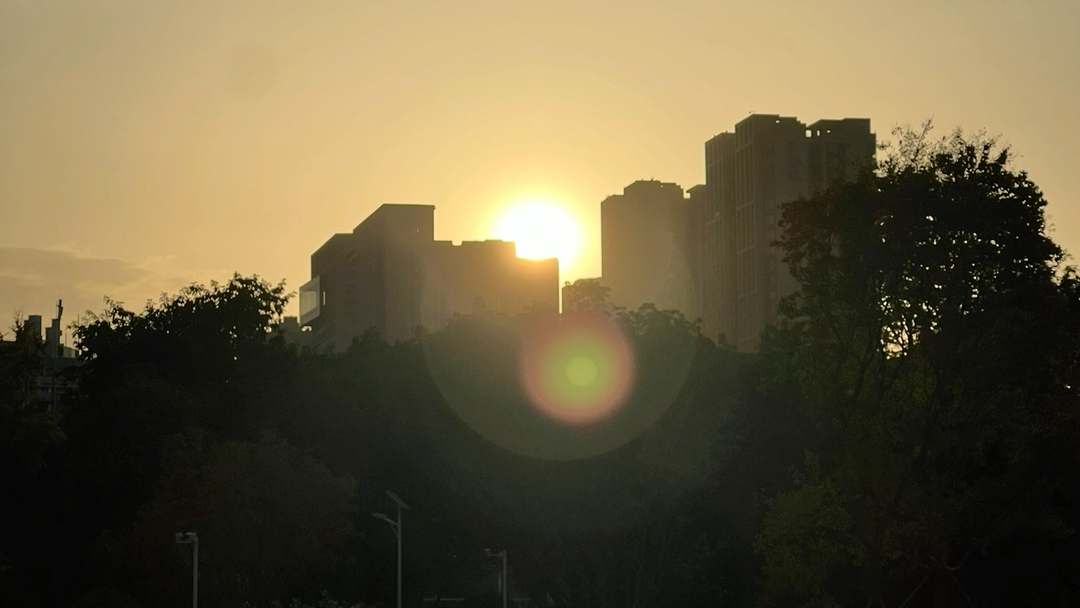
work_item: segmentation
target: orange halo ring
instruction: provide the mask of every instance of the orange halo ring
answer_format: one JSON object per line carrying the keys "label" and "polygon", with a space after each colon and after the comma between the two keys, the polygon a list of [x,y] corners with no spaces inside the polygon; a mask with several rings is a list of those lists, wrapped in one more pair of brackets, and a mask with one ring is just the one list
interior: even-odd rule
{"label": "orange halo ring", "polygon": [[[532,405],[544,415],[557,422],[571,426],[583,426],[608,418],[624,405],[633,387],[635,372],[635,360],[632,347],[614,321],[602,318],[563,319],[542,325],[525,335],[522,344],[519,370],[522,386]],[[573,381],[573,366],[584,364],[587,378]]]}

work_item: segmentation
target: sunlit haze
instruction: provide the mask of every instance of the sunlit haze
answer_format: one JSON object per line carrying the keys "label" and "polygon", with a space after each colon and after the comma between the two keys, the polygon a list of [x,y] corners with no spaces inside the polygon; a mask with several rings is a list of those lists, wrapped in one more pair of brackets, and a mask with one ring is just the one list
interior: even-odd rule
{"label": "sunlit haze", "polygon": [[0,0],[0,608],[741,608],[760,607],[991,608],[1080,606],[1080,0]]}
{"label": "sunlit haze", "polygon": [[1080,250],[1080,189],[1073,164],[1080,135],[1080,35],[1080,3],[1071,0],[911,2],[773,1],[736,4],[711,0],[498,2],[491,0],[440,2],[131,0],[0,0],[0,316],[16,309],[50,315],[59,296],[70,313],[100,306],[104,294],[135,304],[191,282],[254,273],[296,289],[309,278],[310,255],[333,233],[349,231],[384,202],[435,204],[435,238],[454,241],[496,238],[494,217],[533,194],[561,203],[581,225],[581,254],[562,269],[562,280],[600,275],[600,202],[635,180],[654,178],[688,187],[704,182],[703,143],[753,112],[813,118],[868,117],[882,141],[894,126],[933,118],[943,133],[956,126],[1001,134],[1048,197],[1054,238],[1072,252]]}
{"label": "sunlit haze", "polygon": [[574,218],[558,205],[547,201],[525,201],[509,208],[504,212],[494,228],[494,237],[515,242],[518,257],[531,259],[558,258],[562,267],[572,266],[580,246],[581,232]]}

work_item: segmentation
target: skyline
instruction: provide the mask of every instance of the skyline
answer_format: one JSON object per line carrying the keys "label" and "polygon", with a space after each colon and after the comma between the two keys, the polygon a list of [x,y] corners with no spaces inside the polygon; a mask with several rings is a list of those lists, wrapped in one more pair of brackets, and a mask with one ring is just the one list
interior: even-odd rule
{"label": "skyline", "polygon": [[[575,3],[577,20],[565,19],[565,3],[517,8],[480,1],[450,12],[444,3],[374,8],[353,2],[330,2],[302,14],[285,2],[183,5],[169,1],[149,6],[104,1],[94,6],[0,0],[0,313],[50,314],[56,299],[63,297],[69,316],[102,308],[101,296],[110,295],[133,308],[185,284],[255,272],[294,291],[306,280],[309,254],[331,233],[356,224],[384,202],[436,205],[435,238],[454,241],[494,239],[495,221],[507,206],[533,197],[561,203],[582,224],[581,262],[564,270],[562,281],[600,275],[599,202],[635,180],[653,178],[688,188],[704,182],[704,142],[752,112],[815,117],[868,116],[880,141],[889,141],[891,126],[933,118],[939,135],[957,126],[999,135],[1019,153],[1018,163],[1047,194],[1053,238],[1074,254],[1080,253],[1080,213],[1068,205],[1080,192],[1069,163],[1079,131],[1080,82],[1080,43],[1067,30],[1080,16],[1074,3],[1047,2],[1031,7],[965,2],[842,10],[848,3],[709,8],[704,2]],[[987,49],[1007,49],[988,61]]]}

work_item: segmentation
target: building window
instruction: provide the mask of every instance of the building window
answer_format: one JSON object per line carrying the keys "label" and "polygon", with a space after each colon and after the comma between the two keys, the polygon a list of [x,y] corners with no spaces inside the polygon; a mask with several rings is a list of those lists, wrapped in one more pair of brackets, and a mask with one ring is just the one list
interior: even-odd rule
{"label": "building window", "polygon": [[300,308],[301,316],[305,316],[317,309],[317,293],[309,291],[300,291]]}

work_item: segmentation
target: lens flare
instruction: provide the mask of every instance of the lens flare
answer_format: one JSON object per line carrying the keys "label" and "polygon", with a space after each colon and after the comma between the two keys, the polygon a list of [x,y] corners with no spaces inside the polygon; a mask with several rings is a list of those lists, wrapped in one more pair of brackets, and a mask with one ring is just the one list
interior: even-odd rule
{"label": "lens flare", "polygon": [[533,406],[552,420],[568,426],[587,425],[609,417],[625,403],[633,385],[635,363],[632,348],[616,325],[608,319],[595,318],[563,319],[540,325],[524,336],[519,369],[522,385]]}

